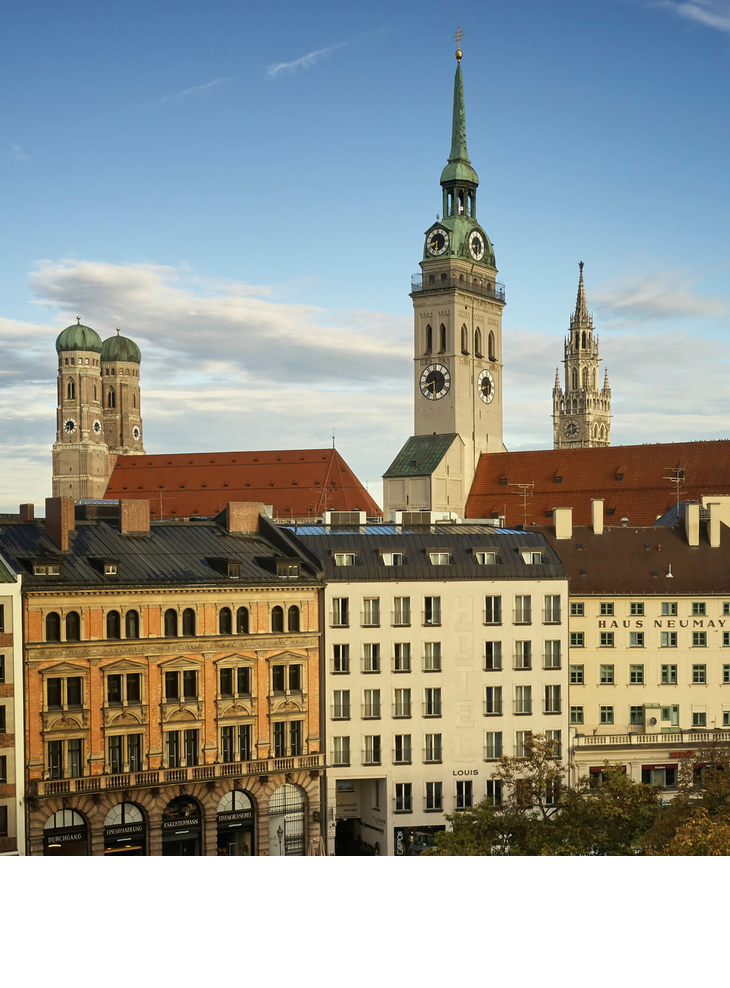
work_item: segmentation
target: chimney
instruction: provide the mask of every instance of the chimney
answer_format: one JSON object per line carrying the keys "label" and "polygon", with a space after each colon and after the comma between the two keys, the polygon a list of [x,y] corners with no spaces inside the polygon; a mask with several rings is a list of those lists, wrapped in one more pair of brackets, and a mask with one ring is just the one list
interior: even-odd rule
{"label": "chimney", "polygon": [[34,520],[34,504],[31,503],[27,504],[21,504],[19,510],[20,518],[21,522],[28,522]]}
{"label": "chimney", "polygon": [[121,499],[120,504],[119,516],[120,522],[120,530],[122,534],[138,534],[150,532],[150,504],[149,500],[133,499]]}
{"label": "chimney", "polygon": [[555,537],[559,540],[572,538],[572,507],[557,507],[553,509],[553,515],[555,527]]}
{"label": "chimney", "polygon": [[594,535],[599,535],[603,534],[604,526],[604,503],[603,499],[592,499],[591,504],[591,522]]}
{"label": "chimney", "polygon": [[697,547],[699,544],[699,504],[693,503],[687,503],[685,506],[685,527],[688,545]]}
{"label": "chimney", "polygon": [[265,513],[266,504],[259,502],[230,502],[226,505],[224,523],[227,531],[234,533],[253,533],[258,532],[259,524],[259,515]]}
{"label": "chimney", "polygon": [[721,512],[722,506],[719,502],[712,502],[707,504],[709,511],[709,517],[707,523],[710,547],[720,547]]}
{"label": "chimney", "polygon": [[45,499],[45,527],[47,535],[64,551],[69,551],[69,534],[75,530],[75,503],[73,498],[52,497]]}

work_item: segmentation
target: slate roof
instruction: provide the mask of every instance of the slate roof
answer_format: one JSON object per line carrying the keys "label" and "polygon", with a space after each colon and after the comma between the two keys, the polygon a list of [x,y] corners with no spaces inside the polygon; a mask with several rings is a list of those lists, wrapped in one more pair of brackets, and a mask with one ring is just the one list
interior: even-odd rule
{"label": "slate roof", "polygon": [[[309,584],[318,582],[314,568],[305,566],[299,580],[279,578],[276,574],[276,559],[292,559],[295,553],[273,524],[262,523],[271,535],[229,533],[213,522],[160,522],[152,524],[149,535],[121,535],[117,521],[76,521],[76,531],[71,534],[69,551],[65,553],[46,535],[43,521],[2,525],[0,529],[0,550],[23,577],[24,589],[82,585],[131,586],[170,584],[192,585]],[[61,578],[33,575],[33,560],[52,560],[61,562]],[[233,579],[227,576],[226,560],[241,562],[241,578]],[[104,560],[118,562],[118,578],[104,576]]]}
{"label": "slate roof", "polygon": [[5,561],[0,555],[0,583],[16,583],[16,577],[6,565]]}
{"label": "slate roof", "polygon": [[504,516],[507,525],[522,523],[524,519],[522,492],[517,484],[534,484],[527,502],[527,524],[544,525],[554,507],[572,506],[574,525],[585,525],[591,522],[591,498],[603,498],[605,520],[628,518],[629,525],[650,525],[676,503],[676,487],[666,478],[673,476],[673,468],[685,470],[685,480],[680,486],[680,499],[698,501],[704,495],[730,494],[730,440],[705,441],[564,450],[542,450],[483,454],[480,458],[466,507],[466,516],[470,518]]}
{"label": "slate roof", "polygon": [[600,535],[594,535],[590,527],[574,527],[572,539],[555,540],[554,530],[542,529],[546,539],[560,557],[568,575],[571,596],[620,594],[653,595],[663,596],[681,594],[727,594],[730,601],[730,529],[722,525],[720,547],[711,548],[707,539],[705,525],[700,525],[700,546],[690,547],[687,543],[683,525],[675,528],[653,527],[609,527]]}
{"label": "slate roof", "polygon": [[408,439],[385,473],[383,478],[413,476],[430,476],[437,467],[457,437],[457,434],[444,434],[442,435],[431,435],[413,436]]}
{"label": "slate roof", "polygon": [[[328,582],[389,581],[419,581],[528,579],[563,579],[565,574],[559,558],[541,534],[532,531],[502,530],[480,525],[439,525],[407,528],[385,524],[346,528],[319,526],[307,526],[287,529],[294,539],[300,542],[319,563]],[[481,565],[476,562],[475,551],[497,548],[499,552],[499,562],[495,565]],[[527,564],[522,559],[519,549],[543,550],[547,560],[540,564]],[[428,551],[449,551],[453,559],[449,565],[435,566],[429,562]],[[404,552],[405,558],[403,566],[385,566],[382,561],[381,552]],[[346,567],[334,565],[334,552],[356,553],[355,565]]]}
{"label": "slate roof", "polygon": [[382,512],[336,449],[325,449],[141,455],[118,456],[105,495],[108,499],[126,498],[149,499],[152,518],[174,518],[217,515],[230,501],[257,501],[273,505],[274,517],[285,519],[317,519],[326,510],[365,510],[368,516],[380,516]]}

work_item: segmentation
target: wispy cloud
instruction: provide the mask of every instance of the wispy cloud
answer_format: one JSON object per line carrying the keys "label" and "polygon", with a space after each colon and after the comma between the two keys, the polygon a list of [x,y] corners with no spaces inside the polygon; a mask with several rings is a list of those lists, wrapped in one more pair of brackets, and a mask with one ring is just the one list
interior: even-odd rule
{"label": "wispy cloud", "polygon": [[162,104],[171,101],[178,101],[192,95],[201,93],[215,87],[230,81],[233,77],[225,77],[213,80],[204,84],[187,88],[177,93],[163,96],[159,98],[158,103]]}
{"label": "wispy cloud", "polygon": [[714,0],[653,0],[647,6],[669,10],[676,15],[703,25],[730,34],[730,4],[725,0],[718,2]]}
{"label": "wispy cloud", "polygon": [[29,156],[18,144],[10,143],[9,148],[8,157],[16,161],[24,161],[28,160]]}
{"label": "wispy cloud", "polygon": [[269,66],[267,70],[268,77],[275,77],[285,71],[294,72],[300,69],[309,69],[322,59],[327,57],[333,52],[349,44],[349,40],[317,50],[311,52],[299,58],[289,62],[276,63]]}
{"label": "wispy cloud", "polygon": [[591,300],[602,314],[604,327],[612,321],[685,319],[698,318],[719,318],[727,313],[727,305],[723,299],[700,295],[694,291],[694,281],[682,272],[674,271],[660,271],[648,276],[621,280],[591,293]]}

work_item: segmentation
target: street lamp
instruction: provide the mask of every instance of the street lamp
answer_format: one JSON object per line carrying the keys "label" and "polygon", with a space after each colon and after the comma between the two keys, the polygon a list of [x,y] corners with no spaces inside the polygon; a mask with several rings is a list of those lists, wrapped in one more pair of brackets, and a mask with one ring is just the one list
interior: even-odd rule
{"label": "street lamp", "polygon": [[278,839],[279,845],[279,854],[281,857],[282,844],[282,840],[284,832],[280,824],[277,830],[276,834]]}

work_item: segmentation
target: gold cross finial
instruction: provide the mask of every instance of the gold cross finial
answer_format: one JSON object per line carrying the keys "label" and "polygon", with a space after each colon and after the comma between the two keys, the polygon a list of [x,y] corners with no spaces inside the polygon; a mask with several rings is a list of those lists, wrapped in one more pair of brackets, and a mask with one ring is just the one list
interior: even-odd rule
{"label": "gold cross finial", "polygon": [[457,62],[460,62],[463,54],[460,47],[461,40],[463,39],[464,35],[463,31],[461,30],[460,26],[457,26],[457,30],[452,38],[456,41],[457,49],[455,55]]}

